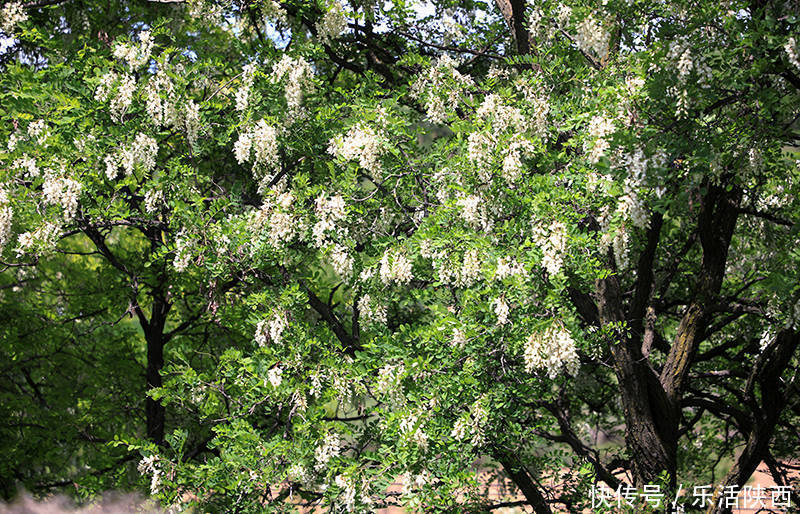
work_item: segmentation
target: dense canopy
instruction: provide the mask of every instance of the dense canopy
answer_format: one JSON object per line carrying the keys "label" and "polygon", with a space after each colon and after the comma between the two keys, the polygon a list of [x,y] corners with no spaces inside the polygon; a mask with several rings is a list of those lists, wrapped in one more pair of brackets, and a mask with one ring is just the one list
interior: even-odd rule
{"label": "dense canopy", "polygon": [[[541,513],[582,510],[596,487],[659,486],[668,499],[690,486],[743,487],[763,462],[777,486],[797,486],[799,434],[800,233],[800,3],[779,0],[411,1],[324,0],[37,0],[4,2],[0,16],[0,492],[8,500],[24,489],[40,495],[60,490],[86,501],[107,490],[140,490],[173,511],[226,512],[292,511],[305,503],[337,511],[371,511],[389,505],[416,511],[484,511],[515,504]],[[513,483],[505,502],[488,494],[486,471]],[[704,504],[684,507],[720,512],[731,509],[718,493]],[[659,509],[635,497],[630,510]]]}

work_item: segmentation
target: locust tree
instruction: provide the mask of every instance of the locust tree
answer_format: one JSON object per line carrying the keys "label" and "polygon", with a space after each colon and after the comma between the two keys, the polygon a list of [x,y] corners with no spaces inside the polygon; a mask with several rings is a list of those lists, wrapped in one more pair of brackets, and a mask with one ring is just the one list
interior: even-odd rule
{"label": "locust tree", "polygon": [[[196,503],[209,510],[292,510],[299,502],[358,512],[392,504],[425,511],[495,509],[477,472],[488,467],[509,480],[535,512],[586,507],[593,484],[657,484],[674,493],[679,484],[744,485],[763,461],[777,484],[788,485],[800,414],[796,382],[798,334],[798,110],[800,68],[796,4],[775,1],[673,2],[403,2],[204,1],[108,3],[57,1],[7,3],[3,8],[2,181],[3,302],[21,306],[12,320],[52,305],[31,358],[40,359],[65,335],[102,390],[103,359],[130,345],[121,383],[138,395],[141,420],[105,426],[103,441],[77,469],[56,469],[57,479],[79,483],[138,464],[151,494],[176,511]],[[12,395],[31,395],[10,405],[4,431],[19,440],[33,428],[26,423],[62,386],[39,368],[34,377],[18,356],[28,342],[17,328],[3,331]],[[37,475],[18,461],[15,479],[36,484]],[[115,455],[116,468],[86,463]],[[726,510],[717,497],[708,509]]]}

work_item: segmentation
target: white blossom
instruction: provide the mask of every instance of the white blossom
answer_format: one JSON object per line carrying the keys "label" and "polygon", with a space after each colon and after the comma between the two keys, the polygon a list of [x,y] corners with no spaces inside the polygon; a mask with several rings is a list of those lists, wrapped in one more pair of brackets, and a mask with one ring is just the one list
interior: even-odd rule
{"label": "white blossom", "polygon": [[152,124],[157,127],[168,126],[174,125],[177,116],[177,112],[175,108],[175,94],[174,87],[170,78],[163,70],[159,70],[149,81],[145,89],[145,109],[149,116]]}
{"label": "white blossom", "polygon": [[419,413],[413,412],[414,413],[409,413],[400,420],[399,427],[401,435],[404,439],[415,444],[421,449],[425,450],[428,446],[428,437],[422,427],[423,422],[422,417]]}
{"label": "white blossom", "polygon": [[78,201],[83,185],[79,182],[70,178],[57,176],[53,174],[49,174],[45,179],[42,187],[45,203],[52,205],[60,205],[63,210],[66,220],[72,220],[77,213]]}
{"label": "white blossom", "polygon": [[348,161],[353,160],[358,160],[360,166],[374,174],[375,178],[380,178],[382,174],[380,158],[384,152],[384,136],[366,125],[360,123],[350,128],[345,136],[336,136],[330,141],[328,152],[334,156]]}
{"label": "white blossom", "polygon": [[784,49],[787,55],[788,61],[800,71],[800,58],[798,55],[798,46],[794,36],[789,38],[784,46]]}
{"label": "white blossom", "polygon": [[595,163],[608,151],[610,144],[606,138],[614,132],[613,121],[601,115],[596,115],[591,119],[588,130],[590,138],[584,145],[584,151],[590,150],[588,157],[590,162]]}
{"label": "white blossom", "polygon": [[426,72],[418,76],[412,87],[412,95],[424,101],[428,120],[434,123],[443,123],[447,121],[452,113],[454,108],[459,105],[465,96],[464,89],[468,86],[474,85],[472,79],[468,76],[461,74],[457,69],[458,63],[446,54],[440,57]]}
{"label": "white blossom", "polygon": [[152,214],[156,213],[164,202],[164,197],[163,192],[159,189],[152,189],[145,192],[144,202],[145,212]]}
{"label": "white blossom", "polygon": [[20,138],[16,133],[12,133],[9,137],[8,141],[7,142],[7,148],[9,153],[11,153],[15,151],[19,142]]}
{"label": "white blossom", "polygon": [[386,306],[373,300],[370,295],[366,294],[360,298],[357,304],[361,320],[367,325],[374,324],[385,324],[387,321],[387,311]]}
{"label": "white blossom", "polygon": [[317,38],[322,44],[327,44],[338,37],[347,27],[347,20],[345,16],[342,4],[337,0],[332,0],[328,5],[321,19],[316,23]]}
{"label": "white blossom", "polygon": [[44,119],[40,119],[30,123],[27,130],[28,136],[33,139],[36,139],[39,144],[43,144],[48,134],[47,129],[47,125]]}
{"label": "white blossom", "polygon": [[116,42],[114,49],[114,56],[119,59],[125,60],[133,70],[139,68],[148,62],[154,45],[154,40],[150,31],[143,31],[139,33],[139,44]]}
{"label": "white blossom", "polygon": [[34,231],[21,233],[18,237],[18,247],[16,251],[18,257],[28,252],[33,252],[46,253],[50,251],[55,247],[60,236],[60,226],[52,222],[46,221]]}
{"label": "white blossom", "polygon": [[325,435],[323,441],[315,450],[315,469],[319,471],[323,470],[330,460],[339,456],[342,450],[342,442],[340,436],[334,432],[330,432]]}
{"label": "white blossom", "polygon": [[352,276],[353,266],[353,258],[349,253],[346,248],[340,245],[334,245],[330,253],[332,266],[333,266],[334,270],[342,279],[347,280]]}
{"label": "white blossom", "polygon": [[143,458],[139,463],[137,467],[140,474],[145,475],[151,475],[150,491],[151,495],[155,495],[159,492],[161,484],[161,478],[162,470],[158,455],[151,455]]}
{"label": "white blossom", "polygon": [[6,3],[0,11],[0,31],[4,32],[7,35],[11,35],[14,31],[17,25],[24,22],[28,19],[28,14],[24,11],[22,3],[18,1],[11,1]]}
{"label": "white blossom", "polygon": [[277,388],[281,385],[282,381],[282,375],[283,371],[281,367],[276,366],[268,370],[267,375],[267,379],[271,385],[275,388]]}
{"label": "white blossom", "polygon": [[532,333],[526,342],[523,355],[527,372],[532,372],[538,369],[545,370],[551,379],[556,377],[563,369],[574,375],[577,373],[580,364],[575,345],[570,332],[559,322],[553,322],[544,331]]}
{"label": "white blossom", "polygon": [[252,63],[245,66],[242,73],[242,83],[235,93],[235,107],[237,111],[241,111],[246,110],[249,104],[250,91],[254,82],[256,69],[255,64]]}
{"label": "white blossom", "polygon": [[33,178],[38,177],[40,173],[40,169],[37,165],[35,160],[27,155],[28,154],[23,154],[22,156],[14,161],[11,168],[24,170],[29,178]]}
{"label": "white blossom", "polygon": [[542,264],[551,276],[558,273],[563,266],[563,257],[566,250],[567,235],[565,225],[558,221],[553,221],[546,231],[543,227],[536,227],[533,232],[533,239],[542,252],[543,256],[542,260]]}
{"label": "white blossom", "polygon": [[173,260],[173,265],[176,271],[181,272],[185,271],[188,267],[191,261],[192,254],[191,253],[191,241],[187,233],[182,230],[178,235],[176,239],[176,245],[175,256]]}
{"label": "white blossom", "polygon": [[600,22],[590,15],[581,21],[577,26],[577,33],[575,37],[575,41],[579,48],[585,53],[596,56],[599,60],[604,61],[608,54],[610,38],[610,34],[603,26]]}
{"label": "white blossom", "polygon": [[526,274],[523,266],[513,257],[501,257],[498,261],[495,273],[495,279],[502,280],[514,276],[524,277]]}
{"label": "white blossom", "polygon": [[406,284],[410,282],[413,277],[412,264],[403,253],[395,250],[386,250],[381,260],[380,267],[380,274],[382,282],[387,285],[391,283]]}
{"label": "white blossom", "polygon": [[497,318],[497,325],[501,326],[509,323],[509,318],[510,308],[508,304],[503,297],[499,297],[492,302],[494,306],[494,312]]}
{"label": "white blossom", "polygon": [[13,212],[8,195],[8,191],[2,186],[0,186],[0,255],[10,239],[12,226]]}
{"label": "white blossom", "polygon": [[282,82],[285,78],[285,96],[289,110],[296,112],[301,106],[304,94],[313,90],[313,71],[310,64],[302,57],[293,58],[288,55],[284,54],[281,60],[273,66],[271,78],[273,82]]}

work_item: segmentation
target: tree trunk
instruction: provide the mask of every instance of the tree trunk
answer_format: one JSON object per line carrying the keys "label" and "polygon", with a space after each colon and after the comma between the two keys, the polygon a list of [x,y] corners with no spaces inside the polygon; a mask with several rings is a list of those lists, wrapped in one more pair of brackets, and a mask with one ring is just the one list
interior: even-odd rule
{"label": "tree trunk", "polygon": [[551,514],[552,512],[545,498],[522,465],[507,455],[503,454],[494,455],[496,456],[506,472],[525,497],[528,502],[534,509],[537,514]]}
{"label": "tree trunk", "polygon": [[[161,295],[154,294],[151,319],[143,326],[147,345],[146,385],[148,391],[162,386],[162,378],[160,372],[164,364],[164,347],[166,340],[164,328],[169,310],[171,306]],[[147,438],[160,445],[164,443],[165,421],[165,407],[158,401],[148,396],[145,404]]]}

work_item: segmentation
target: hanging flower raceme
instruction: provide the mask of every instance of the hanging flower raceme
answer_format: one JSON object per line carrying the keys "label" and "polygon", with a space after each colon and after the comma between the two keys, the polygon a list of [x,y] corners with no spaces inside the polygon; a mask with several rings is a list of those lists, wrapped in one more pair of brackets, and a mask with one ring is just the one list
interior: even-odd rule
{"label": "hanging flower raceme", "polygon": [[310,64],[302,57],[293,58],[288,55],[284,55],[280,61],[274,65],[271,76],[271,80],[276,83],[285,82],[285,96],[290,113],[297,115],[301,106],[305,94],[310,93],[314,89],[313,78],[314,74]]}
{"label": "hanging flower raceme", "polygon": [[524,359],[527,372],[533,372],[537,370],[544,370],[551,379],[556,377],[564,369],[573,375],[577,374],[580,363],[575,344],[570,333],[561,322],[555,321],[548,326],[544,331],[539,331],[530,335],[524,346]]}
{"label": "hanging flower raceme", "polygon": [[328,152],[335,157],[348,161],[357,160],[360,166],[373,174],[373,178],[380,179],[382,175],[382,170],[380,159],[384,152],[385,136],[381,133],[364,124],[357,124],[350,128],[346,135],[334,137],[329,143]]}

